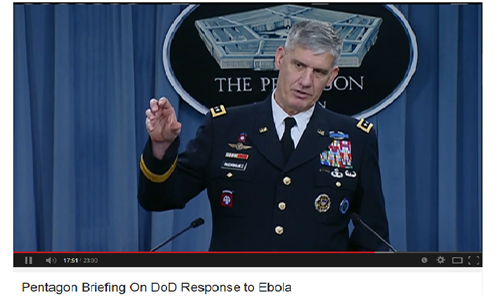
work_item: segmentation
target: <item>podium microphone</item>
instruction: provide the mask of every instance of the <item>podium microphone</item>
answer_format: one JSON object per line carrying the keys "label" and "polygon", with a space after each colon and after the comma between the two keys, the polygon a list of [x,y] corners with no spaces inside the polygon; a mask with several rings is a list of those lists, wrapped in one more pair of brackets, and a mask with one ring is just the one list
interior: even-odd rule
{"label": "podium microphone", "polygon": [[360,223],[367,229],[376,236],[387,246],[394,252],[397,252],[389,243],[380,236],[377,232],[372,229],[366,224],[361,220],[360,216],[355,213],[351,213],[350,216],[352,220],[355,224],[358,222]]}
{"label": "podium microphone", "polygon": [[155,251],[174,239],[176,238],[188,230],[192,228],[195,228],[203,224],[204,224],[205,221],[200,217],[192,222],[188,227],[183,230],[165,241],[151,250],[150,252],[155,252]]}

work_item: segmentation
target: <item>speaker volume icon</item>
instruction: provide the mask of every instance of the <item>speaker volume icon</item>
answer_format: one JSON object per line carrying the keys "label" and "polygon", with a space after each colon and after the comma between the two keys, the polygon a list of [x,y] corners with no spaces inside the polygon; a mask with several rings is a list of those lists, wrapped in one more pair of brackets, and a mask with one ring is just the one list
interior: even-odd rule
{"label": "speaker volume icon", "polygon": [[57,261],[56,257],[48,257],[47,259],[46,257],[46,262],[50,264],[56,264],[57,262]]}

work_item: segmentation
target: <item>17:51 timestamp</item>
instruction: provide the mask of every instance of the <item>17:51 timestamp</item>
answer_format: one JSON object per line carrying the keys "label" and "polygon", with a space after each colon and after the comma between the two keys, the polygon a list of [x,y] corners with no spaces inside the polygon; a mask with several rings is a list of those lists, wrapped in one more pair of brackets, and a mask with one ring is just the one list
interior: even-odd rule
{"label": "17:51 timestamp", "polygon": [[63,262],[66,264],[94,264],[98,263],[98,258],[85,258],[71,257],[67,257],[63,259]]}

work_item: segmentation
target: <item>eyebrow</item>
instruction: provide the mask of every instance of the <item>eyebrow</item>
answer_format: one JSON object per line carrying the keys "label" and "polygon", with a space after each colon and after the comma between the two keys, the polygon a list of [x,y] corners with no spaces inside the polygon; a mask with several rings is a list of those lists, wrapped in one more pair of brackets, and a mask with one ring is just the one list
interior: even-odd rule
{"label": "eyebrow", "polygon": [[[328,69],[320,68],[313,68],[314,70],[322,72],[325,74],[329,73],[328,72]],[[307,67],[311,67],[305,63],[294,58],[292,58],[292,62],[297,63],[299,63],[306,66]]]}

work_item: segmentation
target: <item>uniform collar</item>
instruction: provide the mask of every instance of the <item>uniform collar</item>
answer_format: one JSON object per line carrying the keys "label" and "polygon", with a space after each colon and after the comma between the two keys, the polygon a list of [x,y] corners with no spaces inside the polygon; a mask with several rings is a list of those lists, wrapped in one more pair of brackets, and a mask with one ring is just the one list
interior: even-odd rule
{"label": "uniform collar", "polygon": [[314,112],[315,106],[317,104],[313,104],[313,106],[307,110],[299,113],[293,116],[288,115],[277,103],[275,100],[275,91],[274,89],[271,98],[271,104],[274,123],[277,131],[280,125],[284,124],[284,119],[288,117],[292,117],[296,119],[298,129],[301,134],[304,132]]}

